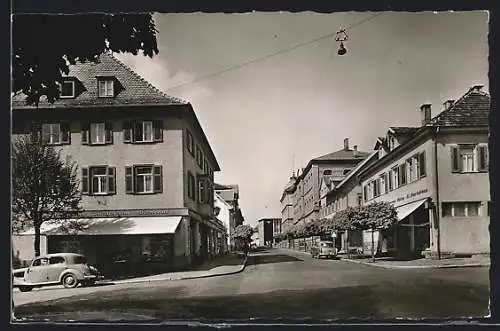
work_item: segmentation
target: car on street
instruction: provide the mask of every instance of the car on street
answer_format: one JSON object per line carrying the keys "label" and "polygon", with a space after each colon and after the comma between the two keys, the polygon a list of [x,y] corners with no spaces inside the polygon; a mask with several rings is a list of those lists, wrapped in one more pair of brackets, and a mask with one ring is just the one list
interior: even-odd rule
{"label": "car on street", "polygon": [[70,253],[55,253],[35,258],[27,268],[16,269],[12,271],[13,283],[13,287],[17,287],[20,291],[25,292],[31,291],[33,288],[38,287],[61,284],[66,288],[75,288],[80,284],[83,286],[90,286],[103,277],[95,267],[88,264],[86,257],[80,254]]}
{"label": "car on street", "polygon": [[311,253],[312,258],[319,258],[323,257],[330,258],[335,258],[337,255],[337,250],[334,245],[334,241],[326,241],[322,240],[312,246],[310,251]]}

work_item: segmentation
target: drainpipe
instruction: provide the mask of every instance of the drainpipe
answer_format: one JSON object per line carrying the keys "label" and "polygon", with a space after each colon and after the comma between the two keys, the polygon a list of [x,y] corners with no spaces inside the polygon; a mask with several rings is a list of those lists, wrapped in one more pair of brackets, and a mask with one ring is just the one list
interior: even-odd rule
{"label": "drainpipe", "polygon": [[439,186],[438,167],[438,163],[437,142],[437,138],[439,131],[439,126],[438,126],[435,133],[434,140],[434,150],[435,182],[436,198],[436,202],[434,212],[435,219],[434,220],[435,224],[437,221],[437,228],[436,226],[437,234],[437,244],[438,260],[442,259],[441,258],[440,235],[440,223],[439,218],[440,212]]}

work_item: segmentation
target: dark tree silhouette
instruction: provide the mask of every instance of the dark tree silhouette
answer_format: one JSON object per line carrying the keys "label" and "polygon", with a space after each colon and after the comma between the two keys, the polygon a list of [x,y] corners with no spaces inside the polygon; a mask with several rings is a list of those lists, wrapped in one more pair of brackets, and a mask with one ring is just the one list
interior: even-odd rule
{"label": "dark tree silhouette", "polygon": [[151,14],[81,14],[77,15],[17,14],[12,17],[12,42],[13,46],[12,59],[12,88],[14,93],[22,92],[27,95],[27,104],[38,104],[41,96],[46,96],[48,101],[52,104],[59,96],[57,82],[61,83],[62,73],[69,74],[68,64],[73,64],[89,61],[96,62],[99,56],[106,51],[121,52],[127,52],[136,55],[142,50],[143,54],[150,57],[158,53],[155,24]]}
{"label": "dark tree silhouette", "polygon": [[[40,237],[41,225],[45,222],[52,220],[56,217],[63,217],[70,212],[78,211],[81,198],[77,176],[77,165],[73,162],[66,162],[62,161],[60,152],[56,151],[52,146],[44,145],[37,136],[20,136],[13,142],[12,155],[12,227],[14,232],[29,228],[33,228],[35,232],[35,240],[34,244],[35,256],[40,256]],[[69,221],[64,225],[65,231],[78,227],[76,223]]]}

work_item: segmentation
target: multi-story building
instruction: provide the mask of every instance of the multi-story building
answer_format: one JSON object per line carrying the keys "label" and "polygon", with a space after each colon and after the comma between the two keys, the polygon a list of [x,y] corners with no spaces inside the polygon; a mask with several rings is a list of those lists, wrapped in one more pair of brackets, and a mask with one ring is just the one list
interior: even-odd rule
{"label": "multi-story building", "polygon": [[258,229],[260,244],[263,245],[270,245],[274,243],[274,236],[281,233],[281,218],[263,218],[258,220]]}
{"label": "multi-story building", "polygon": [[296,187],[296,177],[293,173],[288,183],[285,187],[283,191],[282,196],[280,200],[282,206],[281,215],[282,213],[281,222],[282,231],[286,231],[290,226],[294,224],[293,219],[294,221],[294,194]]}
{"label": "multi-story building", "polygon": [[489,217],[490,195],[488,169],[488,120],[490,108],[490,96],[482,90],[482,86],[474,86],[457,101],[449,100],[444,103],[444,109],[435,116],[431,117],[431,104],[421,105],[422,123],[420,127],[403,128],[393,127],[388,130],[386,137],[379,138],[376,147],[380,159],[359,173],[363,194],[363,203],[368,204],[377,201],[385,201],[393,203],[397,210],[399,222],[393,231],[379,234],[381,249],[393,250],[402,255],[413,255],[427,252],[432,256],[443,256],[461,254],[489,253]]}
{"label": "multi-story building", "polygon": [[230,232],[229,230],[231,226],[232,214],[232,206],[227,202],[216,192],[214,192],[214,213],[218,220],[222,222],[227,230],[226,233],[220,235],[224,242],[222,249],[224,253],[228,251],[231,243],[230,238]]}
{"label": "multi-story building", "polygon": [[64,77],[60,87],[61,97],[52,104],[42,100],[37,107],[25,105],[25,96],[20,94],[13,97],[13,136],[25,135],[35,131],[39,132],[44,142],[61,151],[65,158],[78,163],[78,176],[81,181],[82,211],[75,215],[75,221],[84,224],[84,229],[72,237],[59,232],[58,222],[43,225],[42,231],[47,237],[45,250],[49,252],[68,251],[84,253],[93,264],[104,265],[118,256],[126,256],[130,261],[171,267],[180,267],[202,259],[215,250],[217,233],[225,231],[221,223],[213,219],[213,174],[221,169],[193,109],[190,104],[163,94],[110,54],[101,55],[99,63],[87,63],[70,66],[69,75]]}
{"label": "multi-story building", "polygon": [[326,185],[334,185],[342,181],[352,168],[365,159],[370,154],[366,152],[358,151],[356,146],[352,149],[349,148],[349,141],[347,137],[344,141],[344,148],[335,152],[310,160],[307,165],[296,179],[294,188],[289,189],[293,196],[294,216],[294,224],[302,222],[306,223],[319,217],[321,192],[322,192],[321,185],[324,193]]}
{"label": "multi-story building", "polygon": [[[323,196],[320,211],[320,218],[332,218],[336,212],[343,210],[349,207],[357,207],[362,206],[362,189],[357,177],[359,173],[370,165],[378,160],[378,152],[373,152],[349,172],[340,183],[333,184]],[[363,235],[361,231],[350,230],[337,233],[335,244],[341,254],[349,249],[360,249],[364,247],[363,242]]]}
{"label": "multi-story building", "polygon": [[234,231],[236,227],[243,224],[244,220],[239,204],[239,186],[234,184],[230,185],[223,185],[215,183],[214,190],[224,201],[230,205],[230,214],[228,230],[229,230],[230,247],[234,247],[234,241],[231,237],[231,235]]}

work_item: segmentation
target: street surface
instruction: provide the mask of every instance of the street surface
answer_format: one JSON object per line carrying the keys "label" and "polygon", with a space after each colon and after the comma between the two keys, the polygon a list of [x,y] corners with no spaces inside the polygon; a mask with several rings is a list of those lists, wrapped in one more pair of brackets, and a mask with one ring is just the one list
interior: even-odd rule
{"label": "street surface", "polygon": [[89,315],[99,311],[97,319],[105,319],[118,312],[127,312],[129,320],[136,316],[158,319],[242,319],[255,318],[270,319],[289,318],[337,319],[360,318],[389,319],[400,317],[421,317],[438,318],[483,317],[488,314],[489,282],[489,268],[420,269],[402,270],[384,269],[337,260],[314,260],[307,254],[273,249],[250,256],[245,271],[232,275],[200,279],[100,286],[71,289],[59,287],[35,289],[29,293],[14,292],[14,301],[17,317],[50,318],[64,312],[63,317],[77,320],[85,312]]}

